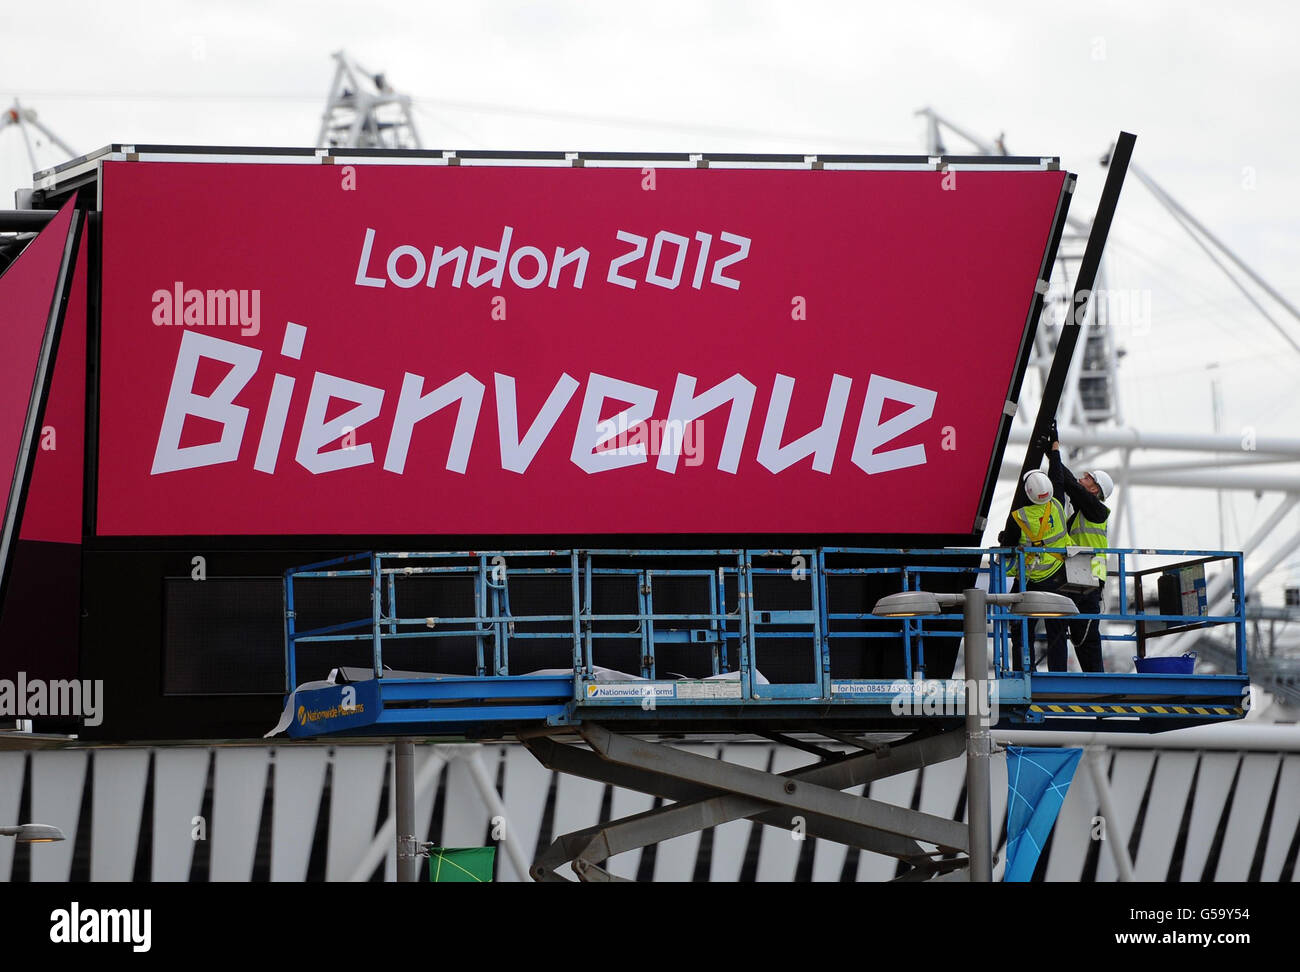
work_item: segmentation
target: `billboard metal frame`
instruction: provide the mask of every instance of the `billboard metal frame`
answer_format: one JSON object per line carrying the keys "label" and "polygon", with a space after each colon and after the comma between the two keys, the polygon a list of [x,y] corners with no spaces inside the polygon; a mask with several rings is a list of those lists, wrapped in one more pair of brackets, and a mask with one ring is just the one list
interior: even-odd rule
{"label": "billboard metal frame", "polygon": [[[116,143],[34,174],[35,204],[48,206],[65,200],[70,193],[94,187],[96,209],[90,213],[91,236],[88,343],[85,537],[99,547],[131,549],[137,539],[98,537],[96,523],[98,466],[100,307],[102,240],[102,166],[105,161],[293,164],[361,164],[574,167],[627,167],[919,171],[940,173],[964,171],[1059,171],[1059,158],[1044,156],[667,153],[391,149],[213,146]],[[764,544],[812,545],[829,542],[856,543],[887,538],[906,546],[967,544],[979,539],[987,520],[1043,304],[1046,280],[1057,254],[1077,176],[1067,172],[1042,257],[1037,288],[1031,293],[1020,345],[971,530],[956,534],[796,535],[785,534],[707,535],[708,543],[724,546],[752,545],[757,537]],[[283,536],[226,536],[222,540],[247,549],[272,549],[286,545]],[[601,538],[617,546],[651,546],[663,543],[663,535],[626,534]],[[338,546],[333,534],[294,535],[292,546],[319,549]],[[349,536],[349,547],[391,547],[402,535]],[[586,538],[571,534],[529,537],[529,544],[569,546]],[[487,536],[439,536],[449,549],[483,545]],[[149,546],[192,545],[194,537],[149,538]],[[508,538],[494,535],[492,541],[498,545]]]}

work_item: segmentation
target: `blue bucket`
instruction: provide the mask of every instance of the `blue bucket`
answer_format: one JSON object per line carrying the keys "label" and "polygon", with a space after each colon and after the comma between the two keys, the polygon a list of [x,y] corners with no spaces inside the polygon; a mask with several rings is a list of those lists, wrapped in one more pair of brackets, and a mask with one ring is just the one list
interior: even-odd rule
{"label": "blue bucket", "polygon": [[1196,656],[1196,652],[1190,652],[1180,656],[1152,657],[1143,658],[1134,656],[1133,660],[1138,673],[1147,674],[1177,674],[1188,675],[1193,674]]}

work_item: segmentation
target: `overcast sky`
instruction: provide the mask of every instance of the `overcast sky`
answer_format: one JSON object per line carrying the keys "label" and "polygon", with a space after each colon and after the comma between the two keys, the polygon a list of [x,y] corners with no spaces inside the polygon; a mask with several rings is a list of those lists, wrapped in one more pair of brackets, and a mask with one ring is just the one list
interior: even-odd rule
{"label": "overcast sky", "polygon": [[[1090,219],[1105,174],[1097,161],[1121,128],[1138,134],[1135,161],[1294,303],[1300,303],[1300,186],[1296,165],[1300,62],[1293,48],[1300,20],[1295,4],[1097,3],[1056,8],[1040,3],[976,4],[935,0],[921,4],[783,2],[526,3],[187,2],[99,3],[68,0],[53,19],[18,3],[0,7],[0,100],[19,97],[66,142],[82,153],[111,142],[302,145],[313,143],[333,68],[329,54],[341,47],[417,99],[416,120],[426,148],[922,152],[925,126],[913,113],[927,104],[982,139],[1004,134],[1014,153],[1056,155],[1081,178],[1071,213]],[[1151,291],[1151,327],[1116,333],[1123,348],[1121,402],[1127,423],[1149,430],[1211,431],[1210,363],[1219,362],[1226,432],[1253,426],[1260,435],[1300,436],[1299,357],[1132,178],[1124,191],[1108,254],[1111,287]],[[1213,492],[1134,490],[1140,543],[1159,546],[1217,546],[1218,520]],[[13,130],[0,132],[0,190],[7,205],[13,186],[29,183],[22,141]],[[1241,543],[1277,499],[1244,494],[1229,503],[1227,543]],[[1300,342],[1300,323],[1270,302],[1269,311]],[[46,144],[37,148],[41,166],[60,160],[62,154]],[[1295,512],[1278,533],[1289,536],[1300,524]],[[969,150],[952,136],[949,151]]]}

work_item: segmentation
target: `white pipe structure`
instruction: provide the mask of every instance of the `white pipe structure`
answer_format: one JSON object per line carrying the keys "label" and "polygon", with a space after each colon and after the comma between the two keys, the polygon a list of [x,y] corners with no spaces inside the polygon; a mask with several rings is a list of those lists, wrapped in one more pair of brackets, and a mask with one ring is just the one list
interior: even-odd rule
{"label": "white pipe structure", "polygon": [[[1252,534],[1242,546],[1243,562],[1248,561],[1258,548],[1274,531],[1286,516],[1300,501],[1300,493],[1287,493],[1261,525]],[[1232,576],[1230,571],[1224,570],[1207,580],[1207,604],[1218,603],[1231,586]]]}
{"label": "white pipe structure", "polygon": [[1156,734],[1113,732],[1082,732],[1021,730],[993,731],[995,742],[1002,745],[1057,747],[1082,747],[1100,745],[1117,748],[1283,752],[1300,752],[1300,726],[1287,724],[1258,724],[1236,722],[1196,726]]}
{"label": "white pipe structure", "polygon": [[[1248,468],[1216,469],[1207,461],[1202,471],[1174,472],[1144,472],[1138,467],[1130,467],[1126,473],[1121,465],[1108,470],[1118,486],[1143,486],[1204,489],[1234,489],[1258,492],[1272,491],[1289,493],[1300,492],[1300,472],[1258,471]],[[1019,482],[1020,464],[1005,458],[999,472],[999,480]]]}
{"label": "white pipe structure", "polygon": [[[1269,436],[1256,436],[1252,443],[1254,449],[1243,449],[1241,435],[1168,432],[1151,432],[1130,428],[1069,426],[1060,428],[1060,438],[1063,444],[1070,447],[1100,446],[1118,449],[1192,451],[1281,455],[1300,460],[1300,438]],[[1028,444],[1033,430],[1013,427],[1009,437],[1011,442]]]}
{"label": "white pipe structure", "polygon": [[[1131,545],[1135,543],[1135,532],[1133,528],[1131,509],[1132,505],[1128,501],[1128,489],[1122,489],[1114,499],[1111,514],[1115,525],[1114,542],[1118,546],[1121,527],[1127,531],[1127,537],[1126,542]],[[1121,455],[1120,473],[1126,483],[1129,469],[1129,451],[1125,450]],[[1091,467],[1095,469],[1095,464],[1090,464],[1080,469],[1080,473]],[[1110,526],[1108,520],[1108,543]],[[1123,519],[1127,513],[1128,519]]]}
{"label": "white pipe structure", "polygon": [[1098,799],[1102,817],[1105,822],[1105,836],[1116,866],[1119,882],[1129,882],[1133,881],[1133,866],[1127,850],[1128,839],[1119,826],[1119,818],[1114,809],[1109,782],[1103,762],[1106,747],[1102,745],[1090,745],[1085,748],[1083,759],[1087,763]]}
{"label": "white pipe structure", "polygon": [[[1213,458],[1202,456],[1198,458],[1168,462],[1139,464],[1129,468],[1141,474],[1205,470],[1208,466],[1222,469],[1296,462],[1295,458],[1288,456],[1248,452],[1236,454],[1213,453]],[[1124,454],[1128,454],[1131,450],[1124,450]]]}
{"label": "white pipe structure", "polygon": [[[507,811],[482,761],[481,751],[476,748],[472,754],[464,758],[479,791],[492,816],[505,821],[507,817]],[[521,880],[532,880],[530,866],[517,839],[511,837],[511,830],[507,825],[502,841],[515,869]]]}
{"label": "white pipe structure", "polygon": [[1300,321],[1300,310],[1261,277],[1232,250],[1178,203],[1139,166],[1130,164],[1131,170],[1135,176],[1168,210],[1193,239],[1224,272],[1235,285],[1272,325],[1294,350],[1300,351],[1300,343],[1267,312],[1258,301],[1222,264],[1196,234],[1200,233],[1228,258],[1258,286],[1288,311],[1293,318]]}

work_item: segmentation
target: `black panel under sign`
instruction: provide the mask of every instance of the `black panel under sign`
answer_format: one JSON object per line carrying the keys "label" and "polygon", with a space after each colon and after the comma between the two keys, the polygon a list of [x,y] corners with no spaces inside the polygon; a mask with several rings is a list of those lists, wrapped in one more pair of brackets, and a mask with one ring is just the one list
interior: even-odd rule
{"label": "black panel under sign", "polygon": [[164,693],[189,695],[282,694],[284,682],[283,641],[283,586],[281,578],[208,578],[204,580],[171,577],[164,579]]}

